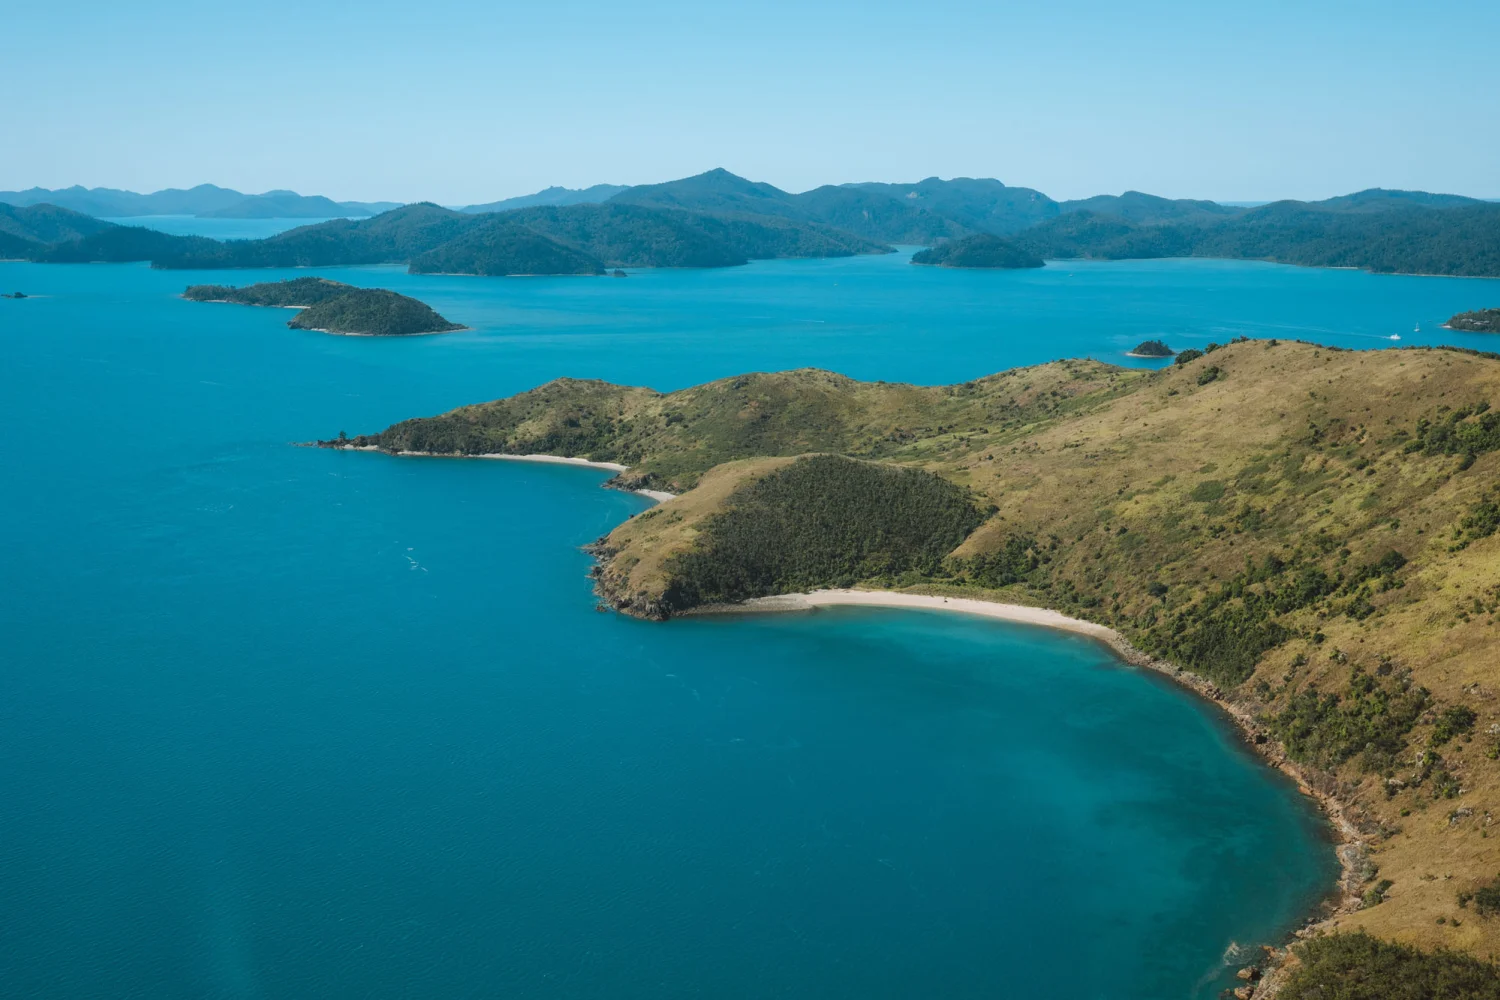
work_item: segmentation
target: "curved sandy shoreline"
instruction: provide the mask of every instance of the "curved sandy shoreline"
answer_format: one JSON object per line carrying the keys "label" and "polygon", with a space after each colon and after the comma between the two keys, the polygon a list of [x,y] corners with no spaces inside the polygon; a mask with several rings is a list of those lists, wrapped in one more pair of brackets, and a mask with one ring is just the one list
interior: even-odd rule
{"label": "curved sandy shoreline", "polygon": [[[627,471],[628,467],[619,463],[593,461],[580,458],[540,454],[519,455],[496,453],[487,453],[475,455],[457,455],[420,451],[405,450],[396,452],[386,452],[377,446],[334,445],[334,450],[379,452],[404,457],[427,457],[485,459],[569,465],[600,469],[620,474]],[[656,490],[639,489],[626,491],[645,496],[660,503],[676,498],[677,494]]]}
{"label": "curved sandy shoreline", "polygon": [[735,605],[704,608],[705,612],[768,612],[809,611],[828,606],[862,606],[945,611],[1058,629],[1084,635],[1106,643],[1125,663],[1159,672],[1215,704],[1231,719],[1251,749],[1268,764],[1296,781],[1299,791],[1315,801],[1330,820],[1341,870],[1333,912],[1316,915],[1294,933],[1298,937],[1342,914],[1361,907],[1362,868],[1368,850],[1341,797],[1314,773],[1290,759],[1284,746],[1258,723],[1254,706],[1227,699],[1221,689],[1207,679],[1140,651],[1115,629],[1048,609],[976,599],[873,590],[827,589],[754,599]]}
{"label": "curved sandy shoreline", "polygon": [[1108,627],[1067,616],[1053,610],[970,598],[948,597],[893,592],[840,589],[826,589],[812,592],[752,599],[744,602],[742,607],[748,610],[796,610],[827,606],[876,606],[949,611],[1053,628],[1089,635],[1107,642],[1123,641],[1123,637]]}

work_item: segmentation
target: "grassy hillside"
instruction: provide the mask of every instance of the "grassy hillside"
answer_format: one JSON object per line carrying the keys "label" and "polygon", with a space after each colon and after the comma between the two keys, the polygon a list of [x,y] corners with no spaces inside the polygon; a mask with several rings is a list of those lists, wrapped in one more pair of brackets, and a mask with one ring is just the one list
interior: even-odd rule
{"label": "grassy hillside", "polygon": [[[1500,871],[1500,839],[1488,830],[1500,807],[1500,687],[1492,667],[1500,592],[1500,464],[1500,358],[1444,349],[1351,352],[1259,340],[1225,345],[1155,373],[1069,360],[940,388],[859,382],[819,370],[745,375],[671,393],[566,379],[505,400],[405,422],[355,443],[385,448],[464,453],[539,451],[627,463],[626,483],[688,492],[622,525],[602,542],[601,587],[613,600],[639,613],[662,614],[732,588],[702,580],[759,580],[759,590],[857,583],[1047,606],[1116,628],[1140,648],[1202,676],[1306,768],[1309,781],[1341,798],[1368,847],[1364,909],[1336,916],[1337,928],[1484,955],[1500,952],[1500,907],[1478,909]],[[938,560],[866,562],[857,544],[766,570],[767,547],[786,552],[806,547],[791,525],[807,523],[806,489],[787,498],[771,486],[800,455],[835,454],[931,473],[968,492],[986,517]],[[725,538],[762,538],[758,554]]]}
{"label": "grassy hillside", "polygon": [[1008,241],[987,233],[977,234],[947,242],[913,254],[912,264],[960,268],[1008,269],[1040,268],[1046,264],[1043,260]]}
{"label": "grassy hillside", "polygon": [[388,290],[362,288],[315,277],[308,277],[241,287],[214,285],[191,286],[184,291],[184,299],[200,302],[220,302],[269,307],[295,307],[302,310],[286,324],[292,328],[344,334],[374,336],[396,336],[455,331],[465,327],[451,323],[420,301]]}

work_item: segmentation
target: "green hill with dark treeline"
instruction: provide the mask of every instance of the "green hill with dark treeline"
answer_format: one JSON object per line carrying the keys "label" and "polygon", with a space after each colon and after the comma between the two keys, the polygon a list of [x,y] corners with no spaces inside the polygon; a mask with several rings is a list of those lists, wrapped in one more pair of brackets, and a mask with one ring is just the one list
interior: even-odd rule
{"label": "green hill with dark treeline", "polygon": [[1130,356],[1144,358],[1162,358],[1171,357],[1176,354],[1165,342],[1159,339],[1151,339],[1142,342],[1129,352]]}
{"label": "green hill with dark treeline", "polygon": [[241,287],[216,285],[189,286],[182,295],[185,299],[198,302],[221,302],[256,306],[296,308],[302,310],[286,324],[292,328],[350,335],[379,336],[401,336],[455,331],[466,328],[450,322],[420,301],[388,290],[362,288],[315,277],[276,281]]}
{"label": "green hill with dark treeline", "polygon": [[1500,308],[1493,308],[1461,313],[1454,316],[1444,324],[1447,328],[1458,331],[1486,333],[1500,333]]}
{"label": "green hill with dark treeline", "polygon": [[[116,226],[92,218],[88,232],[73,218],[74,231],[33,232],[0,216],[0,254],[44,262],[149,261],[162,268],[239,268],[404,263],[417,270],[475,274],[580,274],[615,267],[714,267],[778,257],[825,257],[886,251],[890,242],[942,243],[984,233],[1002,236],[1033,257],[1113,259],[1191,256],[1254,259],[1313,266],[1358,267],[1380,272],[1500,276],[1500,206],[1455,195],[1373,189],[1318,202],[1280,202],[1251,209],[1132,192],[1058,204],[1039,192],[986,179],[928,179],[915,184],[828,185],[796,195],[716,169],[678,181],[621,189],[605,202],[537,206],[501,213],[458,212],[421,202],[364,219],[337,219],[257,240],[223,242]],[[244,212],[271,212],[287,192],[269,192]]]}
{"label": "green hill with dark treeline", "polygon": [[1470,276],[1500,276],[1500,205],[1479,202],[1431,209],[1407,200],[1388,200],[1386,209],[1348,209],[1291,201],[1273,203],[1215,222],[1143,224],[1105,213],[1082,211],[1068,213],[1016,236],[1016,243],[1031,252],[1049,258],[1127,259],[1195,256],[1262,260],[1308,266],[1353,267],[1384,273],[1440,274]]}
{"label": "green hill with dark treeline", "polygon": [[914,254],[911,260],[913,264],[956,268],[1019,269],[1043,267],[1045,262],[1039,257],[1008,241],[987,233],[980,233],[960,239],[946,242]]}
{"label": "green hill with dark treeline", "polygon": [[[967,230],[989,232],[1003,236],[1024,230],[1059,215],[1059,204],[1045,194],[1031,188],[1010,186],[994,179],[958,177],[947,180],[931,177],[916,183],[858,183],[843,186],[873,195],[881,195],[933,216],[950,220]],[[933,234],[937,236],[964,235],[961,231]]]}
{"label": "green hill with dark treeline", "polygon": [[361,220],[338,219],[293,229],[265,239],[221,242],[99,222],[100,229],[67,242],[15,241],[16,254],[40,261],[151,261],[155,267],[175,269],[268,268],[407,263],[412,271],[489,275],[526,274],[601,274],[606,267],[718,267],[777,257],[826,257],[889,252],[886,245],[814,222],[745,213],[712,214],[625,204],[550,206],[493,214],[460,213],[422,202]]}
{"label": "green hill with dark treeline", "polygon": [[675,210],[652,209],[633,205],[608,203],[533,207],[509,213],[499,218],[523,225],[557,242],[576,248],[609,267],[714,267],[744,265],[752,256],[747,249],[710,233],[700,224],[703,217]]}
{"label": "green hill with dark treeline", "polygon": [[90,216],[48,204],[20,207],[0,202],[0,234],[27,243],[44,245],[81,239],[113,226]]}
{"label": "green hill with dark treeline", "polygon": [[176,252],[164,252],[150,257],[155,267],[178,269],[304,267],[401,263],[485,224],[487,217],[454,212],[429,203],[416,203],[364,220],[341,219],[300,227],[261,240],[184,242]]}
{"label": "green hill with dark treeline", "polygon": [[1168,199],[1135,191],[1128,191],[1119,196],[1102,195],[1080,200],[1067,201],[1060,204],[1060,213],[1087,212],[1113,216],[1136,224],[1157,224],[1167,222],[1213,222],[1241,214],[1245,210],[1208,201],[1183,199]]}
{"label": "green hill with dark treeline", "polygon": [[281,281],[260,283],[241,287],[209,284],[190,286],[183,293],[183,298],[197,302],[217,302],[266,307],[303,308],[355,291],[355,286],[318,277],[305,277]]}
{"label": "green hill with dark treeline", "polygon": [[578,204],[600,203],[629,189],[627,185],[596,184],[584,189],[571,189],[560,186],[551,186],[533,194],[513,197],[492,202],[465,206],[460,211],[479,214],[501,212],[540,206],[558,206]]}
{"label": "green hill with dark treeline", "polygon": [[825,186],[800,194],[792,194],[765,183],[754,182],[717,168],[695,176],[660,184],[632,187],[610,199],[610,204],[627,204],[729,217],[771,217],[835,228],[865,239],[886,242],[924,242],[965,233],[964,224],[929,211],[924,207],[880,191],[870,191],[857,186]]}
{"label": "green hill with dark treeline", "polygon": [[596,275],[604,273],[604,266],[596,257],[575,248],[564,245],[507,217],[503,216],[411,258],[409,265],[411,273],[465,274],[487,276],[530,275]]}
{"label": "green hill with dark treeline", "polygon": [[103,228],[79,239],[41,246],[28,259],[44,263],[124,263],[153,260],[161,256],[210,252],[223,244],[207,238],[195,236],[178,236],[143,227],[108,225]]}
{"label": "green hill with dark treeline", "polygon": [[1396,208],[1420,207],[1442,209],[1487,204],[1483,200],[1459,195],[1395,189],[1371,188],[1346,195],[1329,198],[1311,204],[1330,210],[1359,212],[1386,211]]}
{"label": "green hill with dark treeline", "polygon": [[399,336],[448,332],[466,329],[461,325],[450,322],[420,301],[383,289],[355,289],[345,294],[325,299],[298,313],[287,325],[292,328],[350,335],[385,336]]}
{"label": "green hill with dark treeline", "polygon": [[828,580],[847,585],[880,573],[936,572],[946,556],[989,516],[968,491],[933,473],[828,455],[800,458],[732,492],[722,512],[708,517],[700,528],[701,545],[676,557],[672,569],[672,585],[664,600],[672,607],[693,607],[816,588]]}

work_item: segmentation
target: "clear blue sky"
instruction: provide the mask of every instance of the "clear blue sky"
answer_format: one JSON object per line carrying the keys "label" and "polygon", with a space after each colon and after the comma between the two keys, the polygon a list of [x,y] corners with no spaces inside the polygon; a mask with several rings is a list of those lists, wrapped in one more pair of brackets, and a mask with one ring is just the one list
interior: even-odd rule
{"label": "clear blue sky", "polygon": [[563,184],[656,182],[718,166],[795,191],[830,182],[986,175],[1065,199],[1134,188],[1170,196],[1254,200],[1322,197],[1371,186],[1408,187],[1500,198],[1500,87],[1493,61],[1500,2],[1359,3],[1072,2],[1064,3],[756,3],[563,0],[526,4],[429,0],[353,3],[72,2],[12,0],[0,20],[6,39],[0,189],[78,184],[148,190],[208,181],[249,191],[280,187],[341,198],[478,202]]}

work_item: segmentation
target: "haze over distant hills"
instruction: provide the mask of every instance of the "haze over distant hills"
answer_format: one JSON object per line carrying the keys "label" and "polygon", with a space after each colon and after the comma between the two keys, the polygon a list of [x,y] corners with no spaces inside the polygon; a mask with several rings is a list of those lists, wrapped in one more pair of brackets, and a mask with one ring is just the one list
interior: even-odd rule
{"label": "haze over distant hills", "polygon": [[272,190],[255,196],[210,184],[202,184],[189,189],[166,189],[147,194],[108,188],[87,188],[79,186],[53,190],[35,187],[22,191],[0,191],[0,202],[19,207],[41,204],[49,204],[99,218],[123,218],[166,215],[231,218],[324,218],[355,215],[368,216],[399,207],[400,202],[337,202],[322,196],[304,196],[292,191]]}
{"label": "haze over distant hills", "polygon": [[[867,183],[825,186],[795,194],[718,169],[675,181],[630,187],[552,188],[524,197],[456,210],[421,202],[360,219],[338,218],[261,239],[224,242],[111,224],[50,204],[33,204],[0,212],[0,255],[44,261],[149,261],[164,268],[228,268],[403,263],[413,271],[474,274],[596,274],[619,267],[718,267],[777,257],[825,257],[888,252],[891,244],[943,245],[968,239],[962,250],[940,251],[922,260],[964,267],[1018,266],[1034,259],[1113,259],[1193,256],[1251,259],[1316,266],[1356,267],[1381,272],[1500,276],[1500,205],[1457,195],[1373,189],[1316,202],[1285,201],[1250,207],[1132,192],[1059,202],[1031,188],[1008,186],[995,179],[928,179],[912,184]],[[243,217],[358,215],[382,206],[272,191],[252,197],[206,185],[149,195],[75,188],[64,192],[76,205],[106,201],[110,212],[153,210],[162,214]],[[972,239],[980,234],[1005,238],[1004,250]]]}
{"label": "haze over distant hills", "polygon": [[514,197],[493,202],[462,207],[461,211],[469,213],[487,213],[542,206],[561,206],[600,203],[629,189],[627,185],[597,184],[583,189],[573,189],[557,186],[552,186],[533,194]]}

